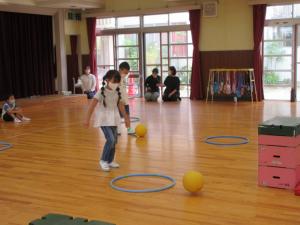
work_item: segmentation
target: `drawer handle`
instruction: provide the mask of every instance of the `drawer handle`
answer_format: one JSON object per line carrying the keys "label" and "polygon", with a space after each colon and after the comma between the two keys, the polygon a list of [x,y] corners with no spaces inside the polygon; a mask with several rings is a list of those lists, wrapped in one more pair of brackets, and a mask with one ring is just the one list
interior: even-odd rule
{"label": "drawer handle", "polygon": [[280,177],[278,176],[273,176],[273,179],[280,179]]}
{"label": "drawer handle", "polygon": [[273,155],[274,158],[280,158],[280,155]]}

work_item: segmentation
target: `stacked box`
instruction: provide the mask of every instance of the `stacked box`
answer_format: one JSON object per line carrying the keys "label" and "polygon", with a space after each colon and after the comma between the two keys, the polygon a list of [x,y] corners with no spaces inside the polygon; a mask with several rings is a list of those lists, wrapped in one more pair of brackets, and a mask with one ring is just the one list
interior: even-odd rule
{"label": "stacked box", "polygon": [[276,117],[267,121],[266,121],[259,125],[258,130],[258,142],[259,146],[258,159],[259,164],[258,173],[258,184],[264,186],[279,188],[290,189],[294,190],[296,186],[300,181],[300,118],[294,117]]}
{"label": "stacked box", "polygon": [[74,218],[71,216],[64,215],[58,214],[49,214],[44,216],[40,219],[35,220],[29,223],[29,225],[115,225],[115,224],[99,221],[88,221],[87,219],[81,218]]}

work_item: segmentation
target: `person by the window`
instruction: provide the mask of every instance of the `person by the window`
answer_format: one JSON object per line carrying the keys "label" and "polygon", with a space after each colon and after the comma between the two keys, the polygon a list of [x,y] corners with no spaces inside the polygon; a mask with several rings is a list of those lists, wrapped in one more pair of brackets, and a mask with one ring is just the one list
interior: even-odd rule
{"label": "person by the window", "polygon": [[164,85],[166,88],[163,95],[163,101],[174,101],[181,100],[180,95],[180,80],[176,75],[177,72],[175,67],[174,66],[170,66],[169,69],[168,73],[169,73],[168,77],[165,79],[164,84]]}
{"label": "person by the window", "polygon": [[88,65],[85,69],[84,74],[79,77],[77,84],[75,84],[75,87],[81,87],[82,91],[86,94],[88,99],[92,99],[96,93],[96,79],[95,75],[91,74],[90,72],[90,68]]}
{"label": "person by the window", "polygon": [[149,76],[147,78],[145,82],[145,87],[146,91],[145,96],[146,101],[152,101],[156,102],[160,94],[159,87],[161,87],[161,78],[158,74],[159,72],[157,68],[155,68],[152,70],[152,74]]}

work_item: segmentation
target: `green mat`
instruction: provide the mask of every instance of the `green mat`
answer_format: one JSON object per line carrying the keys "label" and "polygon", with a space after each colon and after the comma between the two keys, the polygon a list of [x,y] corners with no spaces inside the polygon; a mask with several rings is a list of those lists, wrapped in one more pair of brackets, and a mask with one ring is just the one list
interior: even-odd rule
{"label": "green mat", "polygon": [[29,225],[116,225],[114,224],[105,222],[97,221],[88,221],[87,219],[81,218],[74,218],[70,216],[57,214],[49,214],[45,216],[44,216],[40,219],[35,220],[29,223]]}
{"label": "green mat", "polygon": [[300,135],[300,118],[298,117],[276,117],[274,118],[266,121],[260,124],[258,128],[258,133],[261,134],[267,135],[282,136],[288,136],[292,137]]}

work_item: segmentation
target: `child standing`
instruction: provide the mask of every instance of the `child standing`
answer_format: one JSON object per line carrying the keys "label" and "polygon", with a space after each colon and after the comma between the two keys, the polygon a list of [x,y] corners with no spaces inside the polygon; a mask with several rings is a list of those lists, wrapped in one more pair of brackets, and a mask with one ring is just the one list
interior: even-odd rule
{"label": "child standing", "polygon": [[97,84],[95,75],[91,74],[90,72],[90,68],[88,65],[85,69],[84,74],[79,77],[77,84],[75,84],[75,87],[81,87],[83,92],[86,94],[88,99],[92,99],[96,93],[96,84]]}
{"label": "child standing", "polygon": [[[119,72],[121,76],[120,89],[122,94],[123,100],[124,98],[125,110],[128,117],[130,116],[130,114],[129,103],[127,89],[126,85],[126,81],[125,79],[128,74],[130,70],[130,65],[126,62],[122,62],[119,66]],[[129,125],[127,128],[127,133],[129,134],[133,134],[135,133],[133,129],[131,127],[130,122]],[[121,134],[120,129],[120,125],[122,124],[119,124],[118,127],[118,131],[117,131],[119,135]]]}
{"label": "child standing", "polygon": [[13,94],[10,94],[5,100],[5,102],[2,108],[2,112],[1,116],[2,120],[8,122],[13,121],[16,123],[20,123],[23,121],[30,121],[31,119],[24,116],[21,108],[17,107],[16,104],[15,99]]}
{"label": "child standing", "polygon": [[101,169],[106,172],[110,171],[110,168],[118,168],[120,164],[114,162],[115,152],[115,146],[117,143],[117,127],[120,123],[121,118],[120,117],[119,111],[121,112],[125,119],[126,126],[129,127],[129,116],[125,113],[124,100],[121,94],[119,86],[120,85],[121,77],[119,72],[115,70],[109,70],[103,78],[102,88],[97,93],[94,97],[88,110],[87,116],[84,126],[89,127],[90,119],[95,108],[98,103],[100,104],[100,110],[99,115],[96,126],[101,128],[101,129],[104,134],[106,141],[100,162]]}

